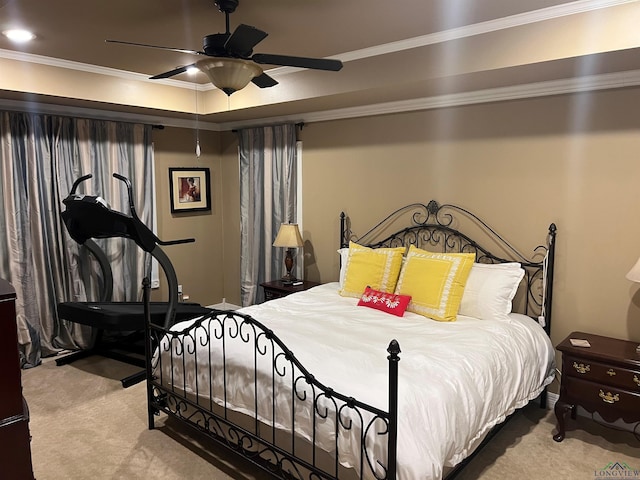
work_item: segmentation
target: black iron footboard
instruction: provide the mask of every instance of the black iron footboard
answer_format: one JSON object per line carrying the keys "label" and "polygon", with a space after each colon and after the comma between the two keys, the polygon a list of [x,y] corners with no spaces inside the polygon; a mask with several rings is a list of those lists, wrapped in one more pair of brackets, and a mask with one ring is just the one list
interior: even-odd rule
{"label": "black iron footboard", "polygon": [[[350,455],[358,455],[350,474],[354,478],[396,479],[397,410],[399,345],[394,339],[387,348],[389,363],[388,412],[364,403],[334,390],[318,381],[298,360],[291,351],[274,333],[252,317],[235,312],[214,310],[211,314],[191,322],[186,328],[169,330],[147,321],[147,382],[149,428],[154,429],[155,414],[163,412],[191,426],[231,451],[246,458],[276,478],[289,479],[343,479],[345,471],[340,462]],[[145,287],[145,303],[148,298],[148,287]],[[239,406],[238,396],[244,399]],[[237,378],[245,379],[239,385]]]}

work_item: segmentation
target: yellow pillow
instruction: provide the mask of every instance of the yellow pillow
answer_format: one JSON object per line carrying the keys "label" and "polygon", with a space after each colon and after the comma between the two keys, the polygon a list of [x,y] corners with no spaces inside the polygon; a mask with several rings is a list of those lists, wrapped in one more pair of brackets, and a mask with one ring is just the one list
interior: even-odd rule
{"label": "yellow pillow", "polygon": [[405,247],[391,248],[381,248],[373,249],[350,242],[343,288],[338,292],[343,296],[360,298],[367,287],[387,293],[393,293],[402,264],[403,255],[405,251]]}
{"label": "yellow pillow", "polygon": [[455,321],[462,297],[465,285],[475,259],[475,253],[432,253],[411,245],[397,283],[395,294],[410,295],[412,299],[407,310],[439,321]]}

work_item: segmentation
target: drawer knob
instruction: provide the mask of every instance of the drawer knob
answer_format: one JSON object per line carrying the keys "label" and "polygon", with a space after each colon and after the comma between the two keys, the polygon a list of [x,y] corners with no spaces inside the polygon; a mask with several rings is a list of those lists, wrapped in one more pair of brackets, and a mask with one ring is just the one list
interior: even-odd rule
{"label": "drawer knob", "polygon": [[573,366],[579,374],[584,374],[590,371],[590,365],[585,365],[581,363],[579,365],[576,361],[575,363],[574,361]]}
{"label": "drawer knob", "polygon": [[640,379],[637,374],[634,374],[633,380],[637,385],[638,386],[640,387]]}
{"label": "drawer knob", "polygon": [[616,373],[613,369],[609,369],[606,373],[608,373],[606,374],[612,377],[616,375]]}
{"label": "drawer knob", "polygon": [[599,392],[599,397],[606,403],[612,404],[618,401],[619,401],[619,396],[620,395],[616,394],[615,395],[610,392],[604,393],[602,389]]}

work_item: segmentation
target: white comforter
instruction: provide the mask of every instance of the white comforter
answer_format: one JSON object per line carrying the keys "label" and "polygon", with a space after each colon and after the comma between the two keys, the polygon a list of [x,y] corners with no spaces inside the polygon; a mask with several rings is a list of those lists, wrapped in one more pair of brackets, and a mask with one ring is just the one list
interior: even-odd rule
{"label": "white comforter", "polygon": [[[358,300],[337,295],[338,283],[330,283],[280,299],[242,309],[242,313],[250,315],[273,330],[317,380],[335,390],[387,411],[388,362],[386,350],[391,339],[397,339],[402,350],[399,363],[398,478],[406,480],[440,479],[445,466],[454,466],[471,453],[489,430],[518,408],[539,395],[545,385],[552,381],[555,369],[553,348],[542,328],[529,317],[512,313],[509,321],[489,321],[460,316],[456,322],[440,323],[409,312],[400,318],[365,307],[356,306]],[[237,348],[228,340],[225,345],[227,360],[227,404],[240,411],[251,414],[253,409],[252,379],[238,370],[253,362],[239,359],[248,350],[238,342]],[[208,361],[219,357],[199,347],[197,355],[186,355],[183,362],[173,361],[174,386],[192,393],[209,391]],[[269,407],[259,412],[260,419],[287,428],[291,421],[290,391],[278,395],[276,418],[271,418],[270,392],[259,392],[260,403]],[[357,442],[351,446],[341,437],[341,464],[357,467],[360,459]],[[309,409],[296,405],[296,428],[308,423]],[[222,404],[220,372],[213,372],[216,403]],[[163,361],[163,379],[169,379],[169,361]],[[173,328],[180,331],[188,325],[183,322]],[[198,357],[199,367],[194,367],[194,357]],[[325,447],[332,450],[331,441]]]}

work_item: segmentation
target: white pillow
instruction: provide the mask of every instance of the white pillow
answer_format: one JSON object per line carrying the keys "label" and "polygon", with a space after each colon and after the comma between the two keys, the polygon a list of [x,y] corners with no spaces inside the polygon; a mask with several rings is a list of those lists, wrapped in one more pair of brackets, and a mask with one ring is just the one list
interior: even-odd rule
{"label": "white pillow", "polygon": [[337,250],[340,255],[341,259],[340,264],[340,271],[339,280],[340,290],[342,290],[344,285],[344,279],[345,281],[347,263],[349,255],[349,250],[348,246]]}
{"label": "white pillow", "polygon": [[512,301],[525,272],[519,263],[508,263],[492,264],[474,263],[466,283],[458,313],[461,315],[473,317],[484,320],[492,319],[509,321],[508,315],[512,310]]}

